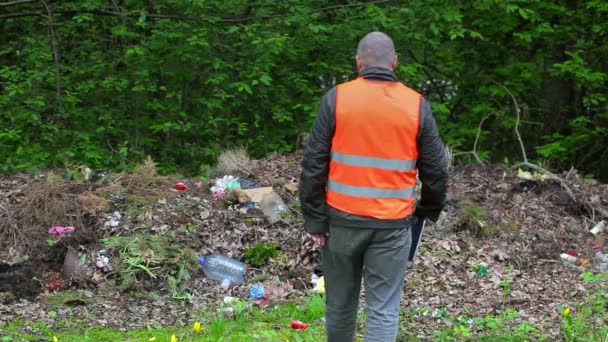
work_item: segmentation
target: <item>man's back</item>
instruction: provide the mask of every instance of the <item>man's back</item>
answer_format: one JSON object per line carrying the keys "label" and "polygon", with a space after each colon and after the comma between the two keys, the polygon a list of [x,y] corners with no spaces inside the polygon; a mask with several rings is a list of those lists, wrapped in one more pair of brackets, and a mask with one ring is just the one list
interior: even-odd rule
{"label": "man's back", "polygon": [[[397,60],[392,40],[383,33],[372,32],[359,42],[356,61],[359,74],[357,79],[334,87],[324,95],[304,154],[300,186],[300,196],[305,229],[309,236],[322,245],[321,253],[326,291],[326,324],[328,341],[353,341],[361,281],[365,284],[367,321],[365,341],[395,341],[400,301],[412,243],[412,228],[417,216],[436,220],[444,206],[447,186],[447,167],[442,143],[428,103],[421,95],[398,82],[394,72]],[[416,204],[414,193],[417,177],[422,181],[421,200]]]}

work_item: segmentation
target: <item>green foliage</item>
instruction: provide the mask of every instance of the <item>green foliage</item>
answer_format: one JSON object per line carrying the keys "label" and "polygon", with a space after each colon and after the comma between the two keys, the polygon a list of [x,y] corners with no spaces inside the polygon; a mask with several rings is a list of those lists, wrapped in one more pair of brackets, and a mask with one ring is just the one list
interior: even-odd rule
{"label": "green foliage", "polygon": [[[51,21],[35,2],[2,6],[0,16],[0,148],[1,171],[29,170],[78,162],[93,168],[122,169],[151,155],[163,173],[184,169],[196,173],[202,165],[213,165],[221,149],[245,145],[255,158],[275,151],[292,151],[298,133],[309,130],[317,110],[321,95],[335,84],[356,77],[353,58],[358,40],[370,30],[381,30],[393,36],[399,55],[398,77],[430,99],[443,139],[458,152],[471,150],[480,120],[491,112],[495,114],[484,123],[478,142],[478,154],[485,160],[521,159],[513,132],[515,120],[512,98],[497,82],[501,83],[517,98],[523,113],[520,129],[531,160],[546,159],[554,167],[574,166],[608,179],[605,146],[608,141],[607,89],[608,69],[604,61],[608,51],[608,6],[605,1],[498,1],[492,0],[437,2],[420,0],[337,6],[330,0],[258,1],[201,1],[181,0],[156,2],[80,0],[50,2]],[[119,11],[126,15],[99,15]]]}
{"label": "green foliage", "polygon": [[279,255],[278,246],[275,242],[266,242],[264,243],[259,243],[254,246],[249,248],[245,250],[244,255],[246,262],[253,266],[258,267],[265,265],[269,258],[275,258]]}
{"label": "green foliage", "polygon": [[103,246],[112,251],[119,260],[117,271],[121,277],[116,282],[119,289],[126,291],[136,291],[142,286],[141,281],[161,278],[167,281],[167,289],[174,299],[191,299],[191,294],[182,292],[193,274],[197,269],[197,258],[193,250],[172,244],[166,237],[160,235],[152,236],[137,235],[132,237],[113,236],[102,240]]}

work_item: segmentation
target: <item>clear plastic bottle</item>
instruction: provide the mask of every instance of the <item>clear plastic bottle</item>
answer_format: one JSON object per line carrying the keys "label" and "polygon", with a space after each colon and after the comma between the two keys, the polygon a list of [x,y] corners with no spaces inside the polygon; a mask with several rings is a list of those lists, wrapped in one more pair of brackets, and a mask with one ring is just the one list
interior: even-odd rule
{"label": "clear plastic bottle", "polygon": [[243,283],[247,269],[247,265],[235,259],[226,256],[213,254],[215,255],[204,256],[199,258],[199,262],[206,276],[212,279],[222,283],[222,287],[226,289],[231,285],[239,285]]}
{"label": "clear plastic bottle", "polygon": [[272,224],[276,223],[281,217],[284,212],[287,211],[288,207],[282,199],[276,192],[272,191],[264,196],[259,204],[260,208],[264,214],[268,217],[269,222]]}

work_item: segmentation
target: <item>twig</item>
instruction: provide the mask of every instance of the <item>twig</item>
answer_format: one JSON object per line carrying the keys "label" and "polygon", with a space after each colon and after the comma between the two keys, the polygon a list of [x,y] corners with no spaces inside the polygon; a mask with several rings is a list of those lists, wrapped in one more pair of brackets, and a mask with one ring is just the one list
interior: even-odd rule
{"label": "twig", "polygon": [[465,191],[464,193],[468,193],[473,192],[483,187],[483,185],[479,185],[478,187]]}
{"label": "twig", "polygon": [[61,78],[59,66],[59,55],[58,48],[57,35],[54,27],[54,23],[52,18],[52,14],[46,0],[41,0],[46,10],[48,17],[48,24],[51,37],[51,42],[53,53],[54,58],[56,75],[55,74],[56,84],[56,112],[60,112],[62,108],[61,93]]}
{"label": "twig", "polygon": [[36,1],[37,0],[15,0],[17,1],[12,1],[0,3],[0,6],[8,6],[23,3],[28,3]]}
{"label": "twig", "polygon": [[498,82],[494,81],[497,84],[501,87],[509,94],[512,99],[514,103],[516,115],[517,120],[514,129],[520,145],[522,152],[524,163],[528,163],[528,161],[525,149],[518,127],[521,119],[520,116],[520,108],[516,99],[512,93],[502,84]]}
{"label": "twig", "polygon": [[479,156],[476,151],[477,149],[479,138],[481,134],[482,125],[490,116],[495,115],[495,113],[491,113],[487,115],[479,122],[478,128],[472,151],[463,152],[455,153],[451,156],[456,156],[469,154],[473,155],[479,164],[484,165],[485,165],[485,163]]}

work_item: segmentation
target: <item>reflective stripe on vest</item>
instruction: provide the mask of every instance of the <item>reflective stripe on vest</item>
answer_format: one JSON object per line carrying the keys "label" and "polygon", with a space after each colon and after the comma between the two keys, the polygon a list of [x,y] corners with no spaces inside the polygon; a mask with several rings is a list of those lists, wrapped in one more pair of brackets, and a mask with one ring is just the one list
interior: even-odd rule
{"label": "reflective stripe on vest", "polygon": [[331,156],[332,159],[343,164],[355,166],[380,168],[385,169],[392,170],[409,171],[415,168],[416,162],[415,160],[399,160],[373,157],[361,156],[336,152],[332,151]]}
{"label": "reflective stripe on vest", "polygon": [[417,139],[419,120],[420,94],[398,82],[378,82],[360,78],[338,85],[336,93],[336,126],[332,144],[327,196],[327,203],[333,207],[351,214],[374,217],[381,219],[397,219],[406,217],[412,213],[414,204],[414,192],[416,181]]}
{"label": "reflective stripe on vest", "polygon": [[383,189],[367,187],[346,185],[335,181],[329,180],[328,183],[328,189],[335,191],[348,196],[371,198],[394,198],[407,199],[414,195],[414,188],[410,187],[402,189]]}

